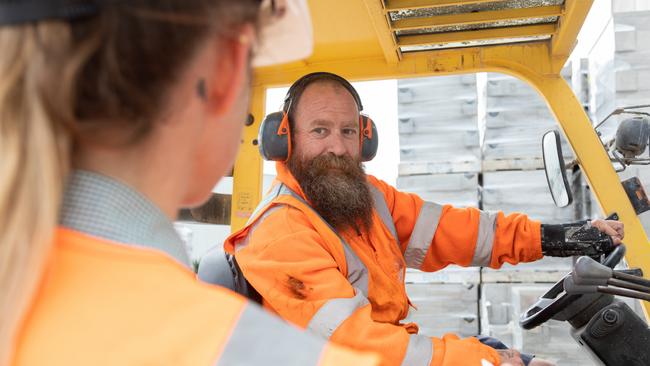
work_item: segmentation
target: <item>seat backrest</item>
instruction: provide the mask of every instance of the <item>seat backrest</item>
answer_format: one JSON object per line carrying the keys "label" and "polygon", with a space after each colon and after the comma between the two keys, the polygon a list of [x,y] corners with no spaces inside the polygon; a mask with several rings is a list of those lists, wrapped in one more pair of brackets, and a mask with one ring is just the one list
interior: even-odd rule
{"label": "seat backrest", "polygon": [[261,304],[262,300],[260,295],[248,282],[245,278],[234,256],[226,253],[221,246],[210,249],[202,258],[199,264],[198,271],[198,278],[207,283],[227,288],[244,296],[257,303]]}

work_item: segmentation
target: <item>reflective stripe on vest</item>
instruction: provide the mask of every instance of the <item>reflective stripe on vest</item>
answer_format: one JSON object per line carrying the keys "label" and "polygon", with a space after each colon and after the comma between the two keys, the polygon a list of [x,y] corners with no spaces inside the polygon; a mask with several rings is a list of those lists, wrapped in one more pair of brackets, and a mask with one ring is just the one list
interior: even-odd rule
{"label": "reflective stripe on vest", "polygon": [[247,222],[247,225],[250,224],[252,220],[255,220],[259,212],[267,207],[280,193],[283,184],[275,184],[272,188],[267,195],[265,195],[252,213]]}
{"label": "reflective stripe on vest", "polygon": [[496,227],[496,220],[499,213],[482,211],[480,213],[480,219],[478,233],[472,262],[470,266],[488,266],[490,265]]}
{"label": "reflective stripe on vest", "polygon": [[297,366],[308,365],[318,365],[325,345],[324,341],[316,337],[310,337],[277,318],[270,316],[259,307],[249,302],[245,307],[216,365],[293,365]]}
{"label": "reflective stripe on vest", "polygon": [[419,269],[423,262],[427,252],[431,244],[439,223],[442,212],[443,206],[433,203],[425,201],[420,211],[409,242],[404,255],[406,263],[409,268]]}
{"label": "reflective stripe on vest", "polygon": [[336,329],[357,310],[369,304],[369,302],[360,290],[355,288],[355,296],[351,298],[337,298],[331,299],[321,306],[320,308],[312,318],[306,328],[328,340]]}
{"label": "reflective stripe on vest", "polygon": [[392,235],[399,248],[400,243],[391,213],[385,200],[385,198],[382,192],[372,185],[369,185],[370,189],[377,212],[383,223],[388,228]]}
{"label": "reflective stripe on vest", "polygon": [[426,366],[430,365],[433,355],[433,344],[431,339],[426,336],[415,334],[411,334],[405,355],[401,365],[406,366],[414,365],[414,366],[418,365]]}

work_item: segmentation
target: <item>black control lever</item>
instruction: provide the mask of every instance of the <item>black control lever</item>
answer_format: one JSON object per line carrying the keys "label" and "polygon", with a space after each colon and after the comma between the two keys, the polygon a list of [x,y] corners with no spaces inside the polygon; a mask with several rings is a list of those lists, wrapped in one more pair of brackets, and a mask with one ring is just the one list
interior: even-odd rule
{"label": "black control lever", "polygon": [[650,281],[641,277],[630,274],[629,271],[618,271],[595,261],[591,258],[584,256],[578,259],[571,274],[564,279],[564,290],[569,294],[592,294],[598,292],[640,299],[650,301]]}

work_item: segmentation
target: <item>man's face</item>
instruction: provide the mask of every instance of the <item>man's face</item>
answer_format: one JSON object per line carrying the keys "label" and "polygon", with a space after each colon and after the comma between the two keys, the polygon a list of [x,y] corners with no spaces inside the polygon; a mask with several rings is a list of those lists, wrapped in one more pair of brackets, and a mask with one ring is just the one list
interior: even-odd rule
{"label": "man's face", "polygon": [[290,170],[301,186],[306,197],[311,203],[313,208],[331,225],[337,229],[355,228],[357,232],[369,230],[372,222],[372,199],[360,159],[359,152],[359,137],[358,108],[353,97],[344,87],[332,82],[316,82],[307,87],[299,101],[295,116],[293,136],[293,151],[288,164]]}
{"label": "man's face", "polygon": [[311,84],[306,88],[300,98],[294,114],[292,142],[293,154],[302,161],[309,160],[321,155],[329,153],[338,156],[346,155],[355,160],[359,159],[359,112],[355,100],[347,89],[332,81],[322,81]]}

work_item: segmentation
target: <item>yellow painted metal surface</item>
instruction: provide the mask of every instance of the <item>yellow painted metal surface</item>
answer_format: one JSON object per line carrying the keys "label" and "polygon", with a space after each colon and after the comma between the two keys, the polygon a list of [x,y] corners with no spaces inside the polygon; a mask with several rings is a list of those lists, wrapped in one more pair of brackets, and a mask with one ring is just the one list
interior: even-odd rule
{"label": "yellow painted metal surface", "polygon": [[558,30],[551,40],[551,49],[553,61],[553,68],[556,73],[559,73],[569,57],[577,42],[577,36],[587,16],[592,4],[593,0],[565,0],[564,10],[565,14],[559,20],[559,25]]}
{"label": "yellow painted metal surface", "polygon": [[235,230],[244,226],[250,215],[261,199],[261,194],[263,174],[263,167],[261,155],[259,153],[257,143],[258,133],[259,127],[264,116],[264,110],[266,93],[266,89],[262,86],[253,87],[251,98],[251,112],[254,120],[253,124],[245,127],[242,137],[240,149],[233,171],[233,189],[231,211],[231,230]]}
{"label": "yellow painted metal surface", "polygon": [[[242,149],[235,167],[232,225],[233,231],[241,227],[261,197],[262,166],[257,147],[252,145],[262,118],[265,88],[288,85],[306,73],[318,71],[331,71],[352,80],[373,80],[481,72],[501,72],[517,77],[530,83],[547,102],[569,142],[605,215],[616,211],[625,224],[628,264],[642,268],[645,274],[650,273],[650,260],[648,239],[588,118],[579,102],[559,73],[575,45],[577,35],[594,0],[567,0],[561,10],[559,23],[488,30],[443,33],[439,35],[416,36],[396,38],[386,13],[396,9],[416,9],[493,1],[431,0],[370,0],[358,1],[340,0],[316,1],[310,2],[314,25],[316,46],[313,56],[303,62],[255,70],[253,108],[256,124],[246,129]],[[478,47],[470,47],[398,54],[398,42],[416,44],[431,42],[465,41],[471,39],[502,36],[504,32],[509,32],[511,36],[522,29],[528,30],[528,34],[552,34],[551,40]],[[436,19],[448,23],[469,24],[480,21],[480,16],[469,14]],[[395,24],[402,27],[423,26],[432,19],[423,18]],[[502,10],[499,16],[520,19],[519,11],[531,14],[534,10]],[[543,10],[539,7],[536,11],[558,12],[557,8]],[[648,314],[650,305],[644,303]]]}
{"label": "yellow painted metal surface", "polygon": [[397,63],[399,60],[401,55],[399,51],[395,46],[396,40],[394,33],[386,25],[389,20],[388,19],[380,2],[373,0],[364,0],[368,11],[369,18],[375,30],[377,38],[383,51],[386,62],[392,64]]}

